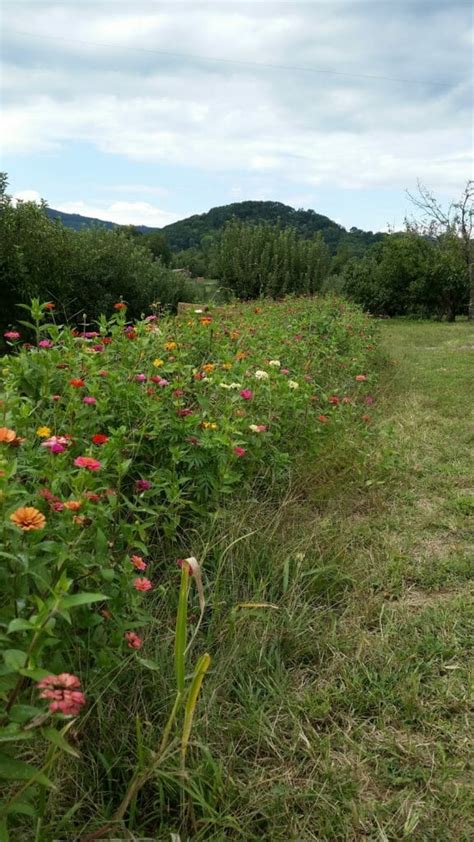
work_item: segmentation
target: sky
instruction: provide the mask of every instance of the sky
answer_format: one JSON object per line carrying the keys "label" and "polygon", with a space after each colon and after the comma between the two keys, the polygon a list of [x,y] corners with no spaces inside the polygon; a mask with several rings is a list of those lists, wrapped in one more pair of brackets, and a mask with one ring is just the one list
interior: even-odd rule
{"label": "sky", "polygon": [[344,226],[375,230],[399,229],[410,206],[405,190],[415,191],[419,179],[444,202],[457,198],[473,173],[472,4],[463,0],[308,0],[304,2],[238,2],[83,0],[64,2],[2,0],[2,92],[1,169],[9,172],[10,192],[21,199],[45,198],[51,207],[127,224],[161,226],[218,205],[249,199],[278,201],[327,215]]}

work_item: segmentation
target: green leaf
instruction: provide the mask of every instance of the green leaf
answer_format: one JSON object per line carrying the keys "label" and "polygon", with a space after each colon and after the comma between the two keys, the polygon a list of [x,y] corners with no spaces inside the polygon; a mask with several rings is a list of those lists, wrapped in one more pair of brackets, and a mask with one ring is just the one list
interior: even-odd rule
{"label": "green leaf", "polygon": [[70,609],[69,608],[109,599],[106,595],[99,593],[91,593],[84,592],[64,597],[61,601],[60,608],[63,609]]}
{"label": "green leaf", "polygon": [[29,621],[19,618],[15,618],[10,622],[7,630],[9,634],[14,632],[26,630],[30,630],[34,627]]}
{"label": "green leaf", "polygon": [[[36,811],[34,806],[26,802],[14,801],[12,804],[5,807],[7,814],[21,814],[26,815],[32,817],[36,817]],[[0,803],[0,811],[4,808]]]}
{"label": "green leaf", "polygon": [[7,819],[3,817],[0,821],[0,842],[10,842],[10,838],[8,830]]}
{"label": "green leaf", "polygon": [[43,728],[41,733],[46,739],[65,752],[75,757],[79,757],[80,755],[67,741],[63,735],[57,730],[53,728]]}
{"label": "green leaf", "polygon": [[16,722],[11,722],[10,724],[0,729],[0,743],[13,742],[20,740],[30,739],[34,736],[33,731],[21,731],[20,725]]}
{"label": "green leaf", "polygon": [[26,664],[28,656],[27,653],[21,650],[11,649],[7,649],[3,654],[3,656],[6,666],[11,669],[17,671],[24,668]]}
{"label": "green leaf", "polygon": [[9,715],[12,722],[23,724],[36,716],[43,714],[44,710],[30,705],[22,704],[13,705]]}
{"label": "green leaf", "polygon": [[153,660],[140,657],[137,658],[137,659],[139,663],[148,669],[155,671],[157,671],[161,670],[161,667],[154,661]]}
{"label": "green leaf", "polygon": [[0,754],[0,778],[11,780],[18,780],[27,781],[31,780],[49,788],[56,789],[55,785],[38,769],[30,764],[12,757],[4,754]]}

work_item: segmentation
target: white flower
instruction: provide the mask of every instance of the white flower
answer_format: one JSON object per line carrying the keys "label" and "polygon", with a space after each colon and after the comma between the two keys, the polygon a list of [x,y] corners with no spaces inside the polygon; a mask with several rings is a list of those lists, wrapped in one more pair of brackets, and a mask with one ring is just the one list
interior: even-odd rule
{"label": "white flower", "polygon": [[221,388],[223,388],[227,390],[229,390],[233,387],[231,386],[233,385],[222,382],[219,384]]}
{"label": "white flower", "polygon": [[281,362],[278,360],[270,360],[268,364],[271,366],[277,367],[281,367]]}
{"label": "white flower", "polygon": [[293,389],[297,389],[299,388],[299,384],[295,381],[293,380],[289,380],[288,383],[289,388]]}
{"label": "white flower", "polygon": [[195,309],[194,312],[196,314],[202,314],[203,312],[203,310],[201,309]]}
{"label": "white flower", "polygon": [[231,389],[240,389],[242,388],[242,384],[234,382],[235,383],[231,383],[230,386]]}
{"label": "white flower", "polygon": [[265,371],[261,370],[257,370],[255,373],[255,378],[260,380],[267,379],[269,378],[269,374]]}

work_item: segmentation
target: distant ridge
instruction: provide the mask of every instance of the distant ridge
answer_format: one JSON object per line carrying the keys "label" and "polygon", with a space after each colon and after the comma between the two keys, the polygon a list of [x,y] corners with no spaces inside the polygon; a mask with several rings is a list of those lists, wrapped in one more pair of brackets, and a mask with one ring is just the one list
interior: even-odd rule
{"label": "distant ridge", "polygon": [[[280,202],[266,201],[243,201],[213,208],[207,212],[189,217],[160,228],[145,226],[135,226],[141,233],[160,232],[165,235],[170,248],[174,251],[200,247],[204,237],[211,235],[225,226],[227,222],[234,218],[249,222],[265,222],[295,228],[301,236],[309,238],[320,232],[331,251],[335,251],[339,243],[349,235],[346,229],[326,216],[317,213],[311,209],[295,209]],[[48,208],[45,213],[52,219],[58,219],[67,227],[77,230],[90,227],[98,227],[108,229],[119,227],[116,223]],[[367,245],[382,239],[384,234],[367,232],[352,227],[349,234],[355,236]]]}

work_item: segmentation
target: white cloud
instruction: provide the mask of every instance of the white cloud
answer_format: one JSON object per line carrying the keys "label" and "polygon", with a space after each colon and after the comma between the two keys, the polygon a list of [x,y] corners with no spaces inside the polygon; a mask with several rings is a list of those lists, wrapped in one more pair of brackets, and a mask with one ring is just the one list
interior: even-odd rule
{"label": "white cloud", "polygon": [[176,214],[162,210],[146,202],[133,202],[119,201],[108,204],[92,204],[82,201],[60,202],[60,210],[70,213],[74,213],[120,224],[144,225],[152,227],[161,227],[176,221],[180,217]]}
{"label": "white cloud", "polygon": [[37,191],[33,190],[24,190],[15,192],[12,196],[13,204],[17,204],[18,201],[27,202],[34,202],[40,205],[41,201],[41,196]]}
{"label": "white cloud", "polygon": [[[34,39],[11,35],[11,51],[5,51],[4,153],[56,152],[70,142],[89,143],[104,152],[139,162],[162,162],[196,168],[210,174],[238,170],[266,178],[294,193],[308,186],[342,187],[361,191],[375,187],[406,188],[420,178],[436,190],[456,193],[469,173],[472,145],[469,84],[469,46],[466,36],[465,7],[455,1],[445,6],[416,0],[398,7],[372,3],[159,3],[160,8],[139,1],[133,6],[96,1],[84,12],[82,2],[63,5],[44,2],[7,5],[4,29],[27,29],[37,35]],[[143,221],[166,213],[143,202],[118,202],[99,209],[103,219],[130,211]],[[330,67],[347,76],[289,70],[293,66]],[[415,79],[408,84],[360,78],[359,74]],[[191,55],[236,59],[239,64],[198,60]],[[419,84],[416,79],[441,80],[447,87]],[[136,195],[160,195],[158,187],[136,191]],[[283,66],[288,69],[257,68],[244,62]]]}

